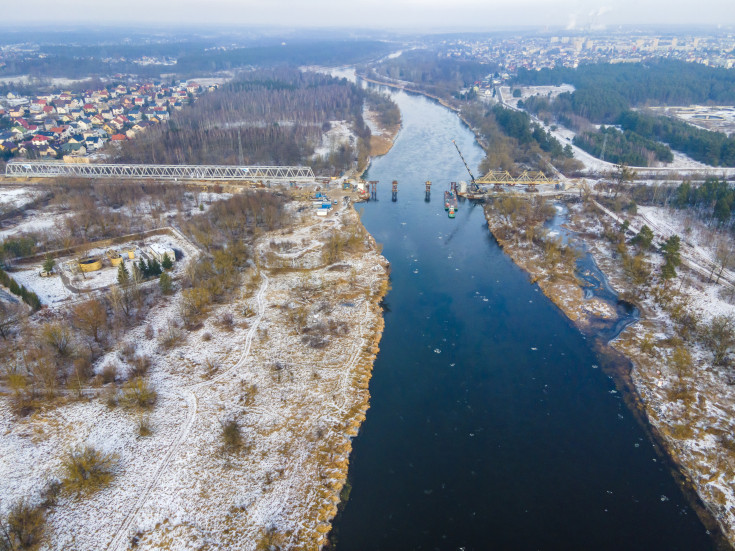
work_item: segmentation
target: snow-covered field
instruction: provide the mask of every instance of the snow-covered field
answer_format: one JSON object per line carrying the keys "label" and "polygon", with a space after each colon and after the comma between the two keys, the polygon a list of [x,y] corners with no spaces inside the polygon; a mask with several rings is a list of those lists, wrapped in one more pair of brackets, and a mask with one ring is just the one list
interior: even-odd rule
{"label": "snow-covered field", "polygon": [[18,223],[0,231],[0,240],[6,239],[24,233],[43,232],[54,228],[63,226],[64,220],[68,215],[64,213],[35,211],[29,210],[24,212],[24,218]]}
{"label": "snow-covered field", "polygon": [[[2,398],[0,402],[0,515],[22,496],[35,502],[47,479],[59,476],[61,455],[76,445],[89,444],[117,456],[114,480],[110,486],[86,499],[64,494],[49,515],[51,549],[127,549],[134,539],[139,549],[267,549],[269,544],[281,549],[314,549],[325,540],[346,476],[351,437],[355,435],[368,406],[367,384],[383,321],[377,302],[387,279],[384,260],[368,235],[360,252],[348,253],[331,267],[316,262],[333,231],[360,224],[356,211],[341,205],[326,220],[315,217],[312,209],[292,213],[297,228],[262,235],[256,245],[259,269],[252,267],[239,294],[229,303],[215,309],[200,328],[185,334],[185,342],[168,350],[141,325],[121,337],[118,346],[95,364],[96,371],[113,362],[124,375],[130,368],[119,351],[126,344],[151,358],[150,382],[160,398],[150,416],[153,435],[141,438],[136,430],[139,414],[121,407],[108,407],[100,396],[87,396],[17,419]],[[158,337],[165,335],[178,317],[181,297],[178,293],[155,306],[146,319]],[[221,421],[236,418],[245,439],[244,449],[231,455],[222,451]],[[305,323],[325,338],[315,346],[308,345],[309,332],[294,325],[294,313],[303,310]],[[234,325],[227,329],[216,321],[223,312],[233,315]],[[295,268],[283,271],[283,261]]]}
{"label": "snow-covered field", "polygon": [[[504,102],[514,108],[518,108],[518,101],[525,101],[534,96],[544,97],[552,100],[562,93],[571,93],[575,91],[575,87],[570,84],[562,84],[558,86],[549,85],[537,86],[518,86],[512,88],[508,86],[500,86],[499,91],[501,94]],[[520,97],[513,97],[513,90],[519,89],[521,93]]]}
{"label": "snow-covered field", "polygon": [[695,126],[709,130],[723,132],[730,136],[735,130],[735,107],[731,106],[714,106],[692,105],[690,106],[673,106],[653,107],[647,108],[654,111],[677,118]]}
{"label": "snow-covered field", "polygon": [[356,141],[348,121],[330,121],[331,129],[323,134],[321,144],[315,148],[314,157],[325,157],[341,146]]}
{"label": "snow-covered field", "polygon": [[0,187],[0,213],[22,207],[38,198],[43,193],[39,190],[25,187],[4,187]]}
{"label": "snow-covered field", "polygon": [[[75,267],[80,255],[55,258],[57,275],[50,277],[43,277],[39,275],[42,269],[41,263],[27,265],[21,264],[9,274],[20,284],[36,293],[44,305],[53,306],[62,306],[68,301],[85,297],[89,291],[103,291],[116,282],[118,268],[112,267],[105,258],[102,270],[83,274]],[[155,244],[181,251],[187,261],[200,253],[197,248],[177,232],[173,231],[164,235],[151,235],[142,240],[110,247],[90,248],[84,256],[104,256],[105,252],[111,248],[120,251],[135,250],[135,261],[139,261],[149,245]],[[176,262],[172,270],[172,276],[176,277],[182,273],[186,262]],[[132,269],[132,261],[123,255],[128,271]]]}

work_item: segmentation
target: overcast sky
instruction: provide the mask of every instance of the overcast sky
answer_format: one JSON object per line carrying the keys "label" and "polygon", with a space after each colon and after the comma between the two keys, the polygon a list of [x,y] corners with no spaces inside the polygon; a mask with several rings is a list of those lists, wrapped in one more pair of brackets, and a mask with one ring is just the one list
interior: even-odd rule
{"label": "overcast sky", "polygon": [[123,0],[76,0],[69,2],[54,0],[1,0],[7,17],[5,25],[15,22],[43,24],[62,23],[89,23],[116,24],[141,23],[165,26],[181,24],[272,25],[307,27],[323,27],[346,26],[355,28],[376,27],[396,29],[425,30],[456,29],[487,30],[525,25],[575,28],[586,27],[608,27],[620,24],[682,24],[735,25],[735,2],[731,0],[698,0],[694,2],[680,2],[676,0],[614,0],[601,2],[578,0]]}

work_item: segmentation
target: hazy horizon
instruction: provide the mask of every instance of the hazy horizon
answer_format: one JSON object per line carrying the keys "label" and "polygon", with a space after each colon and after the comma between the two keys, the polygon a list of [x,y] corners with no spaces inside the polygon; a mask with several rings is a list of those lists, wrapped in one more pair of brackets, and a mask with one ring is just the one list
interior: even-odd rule
{"label": "hazy horizon", "polygon": [[492,30],[513,27],[556,28],[570,30],[599,30],[615,28],[621,25],[702,26],[727,27],[735,26],[735,11],[730,3],[719,0],[702,0],[695,9],[675,6],[662,0],[616,0],[590,3],[577,0],[433,0],[357,0],[349,2],[338,2],[334,0],[313,0],[307,3],[290,0],[211,0],[205,3],[193,0],[134,0],[106,2],[104,6],[90,0],[78,0],[73,7],[58,8],[58,3],[47,0],[27,0],[6,24],[42,27],[50,24],[38,19],[39,14],[53,15],[53,26],[87,24],[95,24],[104,26],[177,27],[286,27],[301,29],[385,29],[395,31],[428,32],[452,32]]}

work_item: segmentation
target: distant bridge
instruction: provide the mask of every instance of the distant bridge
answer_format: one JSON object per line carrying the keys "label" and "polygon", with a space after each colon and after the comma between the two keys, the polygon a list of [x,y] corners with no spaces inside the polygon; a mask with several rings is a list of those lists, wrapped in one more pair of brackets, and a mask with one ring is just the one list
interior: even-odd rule
{"label": "distant bridge", "polygon": [[62,177],[125,179],[149,179],[187,181],[263,181],[314,182],[315,177],[310,167],[294,166],[245,166],[223,165],[160,165],[138,164],[104,164],[26,161],[12,161],[6,164],[5,176],[10,177],[45,178]]}

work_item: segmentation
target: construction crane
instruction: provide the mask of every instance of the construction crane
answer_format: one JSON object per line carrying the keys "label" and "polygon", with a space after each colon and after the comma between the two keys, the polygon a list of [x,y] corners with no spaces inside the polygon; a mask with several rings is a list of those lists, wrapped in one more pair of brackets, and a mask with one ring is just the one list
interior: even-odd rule
{"label": "construction crane", "polygon": [[472,192],[476,192],[480,190],[480,188],[477,184],[473,175],[458,146],[455,140],[451,140],[457,150],[460,157],[470,176],[471,180],[470,189]]}

